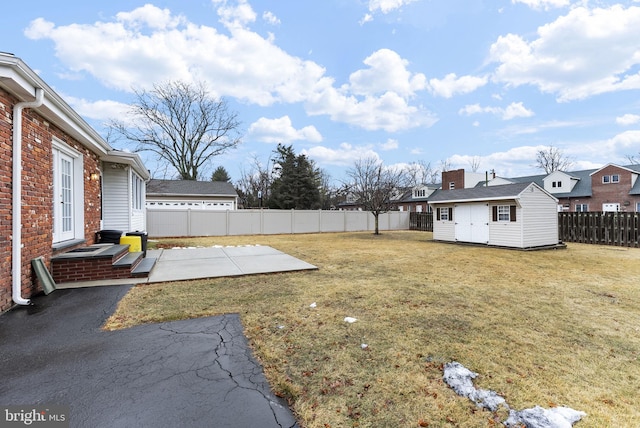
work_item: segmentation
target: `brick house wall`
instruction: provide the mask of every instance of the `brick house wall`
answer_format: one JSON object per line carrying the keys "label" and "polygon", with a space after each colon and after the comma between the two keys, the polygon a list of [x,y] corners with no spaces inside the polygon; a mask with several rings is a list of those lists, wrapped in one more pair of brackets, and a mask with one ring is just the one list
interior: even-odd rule
{"label": "brick house wall", "polygon": [[[41,117],[34,109],[24,109],[23,114],[23,123],[22,222],[22,261],[21,280],[23,297],[27,298],[41,291],[31,267],[31,260],[42,255],[47,266],[51,270],[50,259],[54,252],[52,248],[53,234],[53,166],[52,143],[54,137],[83,154],[84,206],[84,236],[88,244],[93,243],[95,234],[100,228],[101,211],[100,196],[100,182],[87,179],[92,172],[99,172],[100,168],[99,156],[76,141],[67,134]],[[12,202],[12,126],[13,105],[18,101],[0,88],[0,264],[3,274],[0,280],[0,312],[12,306],[11,288],[12,218],[11,212]]]}
{"label": "brick house wall", "polygon": [[457,169],[459,170],[445,171],[442,172],[442,190],[451,190],[450,184],[453,183],[455,189],[461,189],[465,188],[465,173],[464,169]]}
{"label": "brick house wall", "polygon": [[[620,211],[625,211],[634,212],[637,202],[640,202],[640,197],[636,195],[630,195],[629,193],[633,185],[632,180],[633,173],[627,169],[618,167],[614,165],[610,165],[598,171],[591,176],[592,196],[588,201],[590,211],[602,211],[603,204],[610,203],[620,203]],[[619,182],[615,183],[611,182],[607,183],[603,183],[603,176],[611,176],[614,175],[619,175]]]}

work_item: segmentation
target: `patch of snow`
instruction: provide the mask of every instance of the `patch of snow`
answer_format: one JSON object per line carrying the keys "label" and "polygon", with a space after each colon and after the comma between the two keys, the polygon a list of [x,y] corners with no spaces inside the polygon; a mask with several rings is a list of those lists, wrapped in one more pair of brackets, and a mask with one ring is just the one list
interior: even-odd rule
{"label": "patch of snow", "polygon": [[357,321],[357,319],[352,317],[345,317],[344,320],[344,322],[351,323],[353,323]]}
{"label": "patch of snow", "polygon": [[367,349],[369,345],[364,343],[363,344],[362,342],[361,347],[363,350]]}
{"label": "patch of snow", "polygon": [[517,411],[511,410],[509,418],[504,422],[504,426],[511,427],[523,424],[527,427],[538,428],[571,428],[573,424],[581,419],[586,413],[566,407],[560,407],[545,409],[539,406],[535,406],[534,408]]}
{"label": "patch of snow", "polygon": [[456,362],[444,364],[444,380],[457,394],[468,398],[476,403],[479,407],[487,409],[491,411],[496,411],[500,405],[506,405],[504,398],[500,397],[495,391],[480,389],[476,389],[473,384],[472,379],[476,378],[478,374],[469,370],[461,364]]}
{"label": "patch of snow", "polygon": [[317,306],[316,302],[314,302],[310,304],[309,307],[312,308],[316,308]]}
{"label": "patch of snow", "polygon": [[524,424],[528,428],[571,428],[573,424],[587,414],[567,407],[560,407],[545,409],[539,406],[529,409],[518,411],[510,409],[504,398],[500,396],[494,391],[474,388],[473,381],[478,375],[457,362],[452,362],[444,364],[444,371],[443,380],[459,395],[467,398],[474,402],[480,407],[495,412],[501,405],[509,410],[510,416],[503,424],[507,427],[512,427]]}

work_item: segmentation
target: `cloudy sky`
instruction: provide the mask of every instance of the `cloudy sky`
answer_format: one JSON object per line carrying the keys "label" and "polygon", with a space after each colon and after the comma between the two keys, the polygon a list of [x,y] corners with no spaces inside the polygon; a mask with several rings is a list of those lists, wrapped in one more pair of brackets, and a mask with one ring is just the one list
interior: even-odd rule
{"label": "cloudy sky", "polygon": [[[278,142],[293,145],[296,152],[304,152],[338,181],[358,158],[373,156],[390,165],[422,161],[438,168],[444,160],[453,168],[471,169],[472,161],[479,162],[479,171],[495,170],[498,175],[513,176],[540,173],[534,166],[536,150],[552,145],[574,160],[574,169],[596,168],[610,162],[627,165],[626,156],[640,153],[640,0],[615,1],[531,0],[189,0],[112,0],[108,2],[38,0],[5,4],[0,19],[0,50],[18,55],[101,133],[106,119],[121,116],[132,99],[132,88],[149,88],[153,83],[171,80],[206,81],[213,95],[226,98],[241,120],[244,137],[241,147],[217,159],[236,180],[254,157],[266,163]],[[151,172],[162,174],[149,158]]]}

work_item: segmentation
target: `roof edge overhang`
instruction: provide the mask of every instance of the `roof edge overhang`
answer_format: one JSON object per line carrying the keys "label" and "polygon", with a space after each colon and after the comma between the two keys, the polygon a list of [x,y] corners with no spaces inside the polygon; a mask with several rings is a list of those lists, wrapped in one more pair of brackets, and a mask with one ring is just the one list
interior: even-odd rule
{"label": "roof edge overhang", "polygon": [[137,153],[132,153],[115,150],[110,150],[106,155],[101,158],[102,161],[107,162],[125,164],[133,168],[133,169],[143,180],[148,181],[151,177],[149,172],[146,168],[140,157]]}
{"label": "roof edge overhang", "polygon": [[37,73],[27,66],[25,62],[12,54],[0,53],[0,85],[20,101],[34,101],[36,88],[42,88],[44,92],[44,101],[41,107],[34,108],[41,116],[66,132],[81,143],[101,156],[105,155],[112,149],[108,143],[43,80]]}

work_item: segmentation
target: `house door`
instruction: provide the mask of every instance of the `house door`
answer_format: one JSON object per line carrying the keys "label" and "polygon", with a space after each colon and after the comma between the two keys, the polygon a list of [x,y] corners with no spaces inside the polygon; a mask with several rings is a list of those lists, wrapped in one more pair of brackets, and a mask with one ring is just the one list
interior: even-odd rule
{"label": "house door", "polygon": [[455,237],[456,241],[479,243],[487,244],[489,240],[489,209],[487,204],[469,204],[467,205],[456,205],[454,209],[455,229]]}
{"label": "house door", "polygon": [[54,150],[54,192],[53,197],[54,237],[54,242],[58,242],[68,240],[74,238],[74,217],[73,219],[74,208],[73,204],[74,200],[73,188],[74,178],[74,159],[58,150]]}

